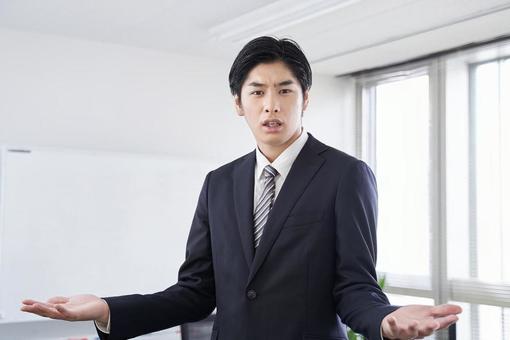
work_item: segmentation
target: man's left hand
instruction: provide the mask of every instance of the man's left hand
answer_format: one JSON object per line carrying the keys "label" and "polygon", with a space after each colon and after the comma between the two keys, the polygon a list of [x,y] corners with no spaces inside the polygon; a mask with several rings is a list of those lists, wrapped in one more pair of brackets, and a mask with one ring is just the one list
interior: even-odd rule
{"label": "man's left hand", "polygon": [[385,338],[392,339],[420,339],[431,334],[436,330],[446,328],[458,320],[458,314],[463,311],[460,306],[449,304],[435,306],[417,305],[412,305],[404,306],[387,315],[383,320],[381,326],[382,333]]}

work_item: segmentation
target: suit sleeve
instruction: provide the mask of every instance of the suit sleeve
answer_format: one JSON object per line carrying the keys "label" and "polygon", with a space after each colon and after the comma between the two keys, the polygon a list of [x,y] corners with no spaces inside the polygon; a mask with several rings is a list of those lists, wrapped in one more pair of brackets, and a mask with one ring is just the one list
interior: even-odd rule
{"label": "suit sleeve", "polygon": [[384,317],[399,307],[390,305],[387,298],[378,285],[375,267],[377,247],[376,240],[377,206],[377,191],[375,178],[369,167],[363,162],[357,160],[351,165],[339,183],[335,205],[336,225],[336,258],[336,279],[334,291],[337,312],[343,321],[353,330],[364,335],[370,340],[381,339],[381,322]]}
{"label": "suit sleeve", "polygon": [[185,261],[180,268],[177,283],[161,292],[143,295],[138,294],[104,298],[110,308],[111,326],[110,334],[104,334],[98,330],[99,337],[104,340],[113,340],[130,338],[168,328],[185,323],[203,319],[213,311],[216,305],[215,294],[215,287],[208,218],[208,187],[210,172],[206,178],[200,194],[198,204],[195,212],[187,242]]}

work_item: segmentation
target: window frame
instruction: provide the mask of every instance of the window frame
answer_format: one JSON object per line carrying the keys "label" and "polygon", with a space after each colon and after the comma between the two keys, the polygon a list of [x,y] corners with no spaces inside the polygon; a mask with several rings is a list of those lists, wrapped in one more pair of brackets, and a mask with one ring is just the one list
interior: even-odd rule
{"label": "window frame", "polygon": [[[446,99],[446,71],[447,61],[451,58],[458,58],[460,53],[456,52],[401,65],[355,75],[356,97],[356,155],[369,164],[377,174],[377,168],[375,151],[376,135],[376,86],[388,82],[401,80],[425,74],[429,74],[430,128],[430,211],[431,220],[430,229],[430,276],[400,275],[392,273],[378,272],[379,277],[386,276],[385,291],[392,294],[406,295],[433,299],[435,305],[456,301],[470,304],[470,316],[473,337],[479,326],[478,304],[506,308],[510,308],[510,283],[495,284],[474,279],[448,279],[447,226],[447,182]],[[469,82],[468,97],[469,175],[469,234],[470,242],[476,241],[476,212],[472,209],[476,194],[476,187],[472,177],[473,157],[473,149],[474,81],[474,72],[478,65],[510,58],[510,40],[504,42],[505,46],[501,49],[501,41],[490,45],[467,49],[464,61]],[[469,247],[470,266],[474,265],[470,262],[476,254],[476,247]],[[447,339],[447,332],[438,332],[436,339]]]}

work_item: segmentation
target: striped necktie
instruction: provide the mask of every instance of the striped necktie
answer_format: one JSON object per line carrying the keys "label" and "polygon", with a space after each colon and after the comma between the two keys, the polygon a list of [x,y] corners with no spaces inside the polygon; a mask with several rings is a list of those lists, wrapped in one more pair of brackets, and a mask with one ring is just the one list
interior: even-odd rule
{"label": "striped necktie", "polygon": [[268,216],[274,202],[275,192],[275,178],[278,173],[271,165],[266,165],[263,171],[264,181],[264,187],[262,193],[259,198],[256,207],[254,215],[254,245],[256,249],[260,242],[264,227],[267,221]]}

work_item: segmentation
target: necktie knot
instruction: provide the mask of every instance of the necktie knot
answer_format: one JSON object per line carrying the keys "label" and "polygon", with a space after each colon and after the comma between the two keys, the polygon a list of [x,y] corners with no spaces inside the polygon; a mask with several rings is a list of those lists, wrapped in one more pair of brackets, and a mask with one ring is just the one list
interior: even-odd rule
{"label": "necktie knot", "polygon": [[263,173],[265,178],[274,178],[278,173],[279,172],[270,165],[266,165],[264,168]]}

